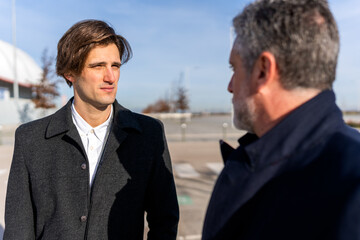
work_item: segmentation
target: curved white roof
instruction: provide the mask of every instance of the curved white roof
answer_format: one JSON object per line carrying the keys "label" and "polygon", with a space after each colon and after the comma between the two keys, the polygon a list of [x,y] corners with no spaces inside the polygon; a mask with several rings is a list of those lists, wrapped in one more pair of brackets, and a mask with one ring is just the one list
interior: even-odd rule
{"label": "curved white roof", "polygon": [[[17,77],[19,85],[27,85],[31,84],[38,83],[41,77],[42,70],[30,56],[22,50],[17,48]],[[13,45],[10,44],[1,40],[0,41],[0,79],[5,81],[14,82],[14,52]]]}

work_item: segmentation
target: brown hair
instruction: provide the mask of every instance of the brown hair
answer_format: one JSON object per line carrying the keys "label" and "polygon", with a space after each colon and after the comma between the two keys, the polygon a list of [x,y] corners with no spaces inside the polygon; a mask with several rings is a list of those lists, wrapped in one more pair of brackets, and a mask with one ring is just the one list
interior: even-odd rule
{"label": "brown hair", "polygon": [[64,77],[68,85],[71,87],[72,83],[63,75],[70,73],[77,75],[81,74],[84,64],[89,53],[94,47],[101,45],[107,45],[113,43],[116,45],[119,50],[120,58],[122,64],[126,63],[132,56],[131,47],[125,38],[116,34],[113,28],[103,21],[95,20],[84,20],[75,24],[63,35],[58,44],[58,52],[56,62],[56,73],[60,76]]}

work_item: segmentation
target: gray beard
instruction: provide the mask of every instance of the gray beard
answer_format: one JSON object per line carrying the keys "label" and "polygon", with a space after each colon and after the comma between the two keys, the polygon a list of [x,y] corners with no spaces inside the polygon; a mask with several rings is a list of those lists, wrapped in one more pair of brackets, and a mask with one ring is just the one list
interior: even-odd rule
{"label": "gray beard", "polygon": [[[255,117],[255,111],[253,102],[250,100],[244,100],[237,102],[233,103],[233,110],[234,112],[233,117],[233,121],[236,128],[242,130],[247,131],[251,133],[254,133],[254,129],[253,124]],[[235,108],[235,103],[237,107],[238,106],[239,107]]]}

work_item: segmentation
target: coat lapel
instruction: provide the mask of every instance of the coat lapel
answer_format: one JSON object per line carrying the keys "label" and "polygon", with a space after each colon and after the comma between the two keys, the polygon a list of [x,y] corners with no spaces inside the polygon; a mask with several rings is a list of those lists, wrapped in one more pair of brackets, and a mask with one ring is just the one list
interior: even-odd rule
{"label": "coat lapel", "polygon": [[235,149],[229,145],[229,144],[222,140],[219,141],[220,145],[221,153],[224,164],[225,164],[230,155]]}
{"label": "coat lapel", "polygon": [[[134,129],[139,132],[143,132],[136,118],[134,117],[132,112],[122,106],[115,100],[114,105],[114,116],[113,123],[111,129],[109,133],[105,154],[107,153],[114,152],[126,138],[128,134],[126,130],[129,129]],[[65,133],[66,140],[70,141],[76,144],[78,148],[80,148],[83,153],[85,153],[80,136],[72,120],[71,110],[71,106],[73,99],[72,97],[66,105],[56,112],[50,119],[46,132],[46,138],[51,138],[58,135]]]}
{"label": "coat lapel", "polygon": [[73,99],[74,98],[71,98],[66,105],[59,110],[51,117],[48,125],[46,131],[46,136],[44,136],[48,139],[57,136],[61,134],[66,134],[61,138],[64,140],[71,143],[72,144],[77,148],[79,149],[82,154],[86,157],[86,156],[82,142],[79,134],[72,120],[71,110],[71,106]]}
{"label": "coat lapel", "polygon": [[101,160],[107,159],[112,156],[110,155],[115,152],[120,146],[123,141],[125,140],[129,133],[128,132],[129,129],[133,129],[139,132],[143,132],[136,118],[134,117],[132,112],[127,109],[123,107],[115,100],[114,105],[114,117],[113,121],[108,137],[103,156]]}

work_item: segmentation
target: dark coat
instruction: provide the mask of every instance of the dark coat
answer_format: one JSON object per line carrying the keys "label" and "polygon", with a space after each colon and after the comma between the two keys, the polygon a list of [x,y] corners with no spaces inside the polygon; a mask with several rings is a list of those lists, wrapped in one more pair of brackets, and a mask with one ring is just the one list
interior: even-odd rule
{"label": "dark coat", "polygon": [[317,240],[321,239],[332,240],[360,240],[360,134],[355,130],[347,126],[343,121],[341,112],[335,104],[335,97],[332,91],[325,91],[301,106],[295,110],[276,126],[259,139],[254,134],[248,134],[239,140],[241,146],[233,151],[223,145],[224,154],[226,159],[225,167],[216,183],[208,208],[203,230],[203,240],[237,240],[273,239],[280,240]]}
{"label": "dark coat", "polygon": [[72,240],[131,239],[142,240],[144,227],[144,211],[146,211],[150,231],[147,239],[176,239],[179,212],[169,153],[162,126],[160,122],[149,117],[134,113],[124,108],[115,101],[114,106],[114,119],[100,164],[97,171],[92,187],[89,187],[89,180],[88,161],[80,137],[71,117],[71,100],[68,104],[51,116],[22,125],[17,130],[15,136],[15,149],[9,177],[6,201],[4,240],[44,239],[49,240],[53,239]]}

